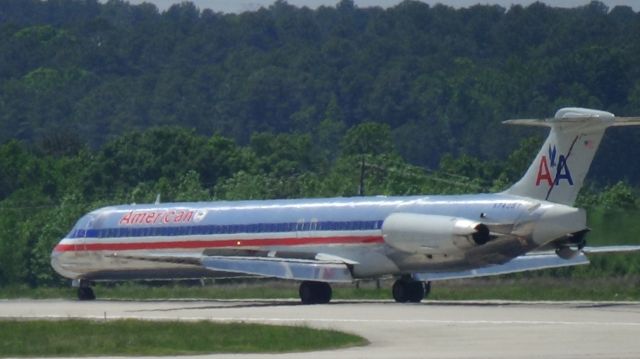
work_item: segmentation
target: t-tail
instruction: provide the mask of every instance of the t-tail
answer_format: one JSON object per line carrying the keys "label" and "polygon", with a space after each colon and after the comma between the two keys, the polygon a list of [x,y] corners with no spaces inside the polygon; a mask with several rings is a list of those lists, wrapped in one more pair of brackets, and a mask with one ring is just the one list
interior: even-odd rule
{"label": "t-tail", "polygon": [[554,117],[545,119],[522,119],[510,120],[503,122],[508,124],[550,127],[550,132],[545,142],[524,176],[504,193],[544,200],[567,205],[573,205],[606,129],[611,126],[640,125],[640,117],[617,117],[612,113],[596,110],[580,108],[564,108],[557,111]]}

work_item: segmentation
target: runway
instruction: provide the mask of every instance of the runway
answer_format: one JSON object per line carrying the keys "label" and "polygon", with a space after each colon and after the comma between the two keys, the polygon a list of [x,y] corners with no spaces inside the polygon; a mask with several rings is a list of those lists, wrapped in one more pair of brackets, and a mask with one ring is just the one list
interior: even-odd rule
{"label": "runway", "polygon": [[[279,358],[511,358],[640,358],[640,302],[626,303],[592,302],[516,302],[498,301],[444,302],[428,301],[418,304],[399,304],[388,301],[338,301],[325,305],[300,306],[296,300],[208,301],[185,300],[181,301],[105,301],[81,302],[65,300],[0,300],[0,317],[49,318],[62,318],[75,317],[103,319],[127,318],[234,321],[303,325],[322,328],[331,328],[359,334],[369,340],[370,345],[339,350],[305,353],[278,354]],[[214,355],[197,357],[268,358],[277,355]]]}

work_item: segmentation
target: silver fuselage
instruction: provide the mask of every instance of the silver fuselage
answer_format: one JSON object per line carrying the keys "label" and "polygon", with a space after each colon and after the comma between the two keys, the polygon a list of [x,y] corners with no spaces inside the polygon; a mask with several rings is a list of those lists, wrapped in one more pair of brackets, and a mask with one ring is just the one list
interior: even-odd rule
{"label": "silver fuselage", "polygon": [[[416,272],[436,272],[471,269],[506,262],[566,235],[586,228],[584,212],[569,206],[505,194],[477,194],[473,195],[438,196],[329,198],[288,200],[231,201],[112,206],[98,209],[82,217],[70,232],[52,251],[52,265],[57,272],[68,278],[92,280],[197,278],[215,274],[198,267],[187,264],[165,263],[131,258],[162,253],[193,255],[233,251],[263,251],[323,254],[351,260],[353,278],[367,278]],[[382,229],[385,219],[395,213],[411,213],[455,217],[483,223],[499,235],[483,246],[461,246],[449,243],[436,243],[419,252],[401,250],[385,241]]]}

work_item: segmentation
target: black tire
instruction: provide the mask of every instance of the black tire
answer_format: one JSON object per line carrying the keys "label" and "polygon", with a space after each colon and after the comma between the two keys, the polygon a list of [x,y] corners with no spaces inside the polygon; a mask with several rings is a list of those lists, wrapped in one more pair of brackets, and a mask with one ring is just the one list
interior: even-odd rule
{"label": "black tire", "polygon": [[318,283],[318,292],[317,303],[320,304],[324,304],[329,303],[332,297],[332,290],[331,286],[327,283],[325,282],[322,282]]}
{"label": "black tire", "polygon": [[299,290],[299,294],[302,304],[324,304],[329,303],[332,297],[332,291],[331,287],[328,283],[322,282],[309,281],[305,281],[300,284]]}
{"label": "black tire", "polygon": [[404,279],[399,279],[394,282],[392,289],[393,297],[396,302],[403,303],[410,302],[414,303],[418,303],[422,301],[430,289],[430,283],[426,284],[422,282]]}
{"label": "black tire", "polygon": [[392,294],[395,301],[399,303],[406,303],[409,299],[409,289],[407,285],[407,282],[403,280],[396,280],[393,285],[392,290]]}
{"label": "black tire", "polygon": [[299,296],[301,300],[302,304],[315,304],[314,288],[313,287],[312,282],[304,281],[306,282],[302,282],[299,288]]}
{"label": "black tire", "polygon": [[407,282],[409,290],[408,302],[417,303],[421,302],[425,295],[425,286],[423,282],[417,281]]}
{"label": "black tire", "polygon": [[90,287],[79,287],[78,290],[78,300],[83,301],[91,300],[95,300],[95,294],[92,288]]}

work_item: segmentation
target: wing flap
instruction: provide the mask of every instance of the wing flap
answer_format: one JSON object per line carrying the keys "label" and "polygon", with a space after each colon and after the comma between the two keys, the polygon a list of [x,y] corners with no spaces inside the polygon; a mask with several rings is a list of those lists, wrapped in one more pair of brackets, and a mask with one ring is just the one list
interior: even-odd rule
{"label": "wing flap", "polygon": [[540,254],[520,256],[504,264],[485,267],[471,270],[450,272],[416,273],[412,275],[415,280],[426,281],[432,281],[493,276],[511,273],[523,272],[524,271],[546,269],[589,264],[589,260],[582,252],[570,259],[563,259],[559,257],[555,254]]}
{"label": "wing flap", "polygon": [[299,280],[310,280],[328,282],[352,282],[353,278],[347,264],[338,262],[279,258],[207,256],[201,260],[203,266],[207,269],[215,271],[219,271],[241,273],[286,279]]}

